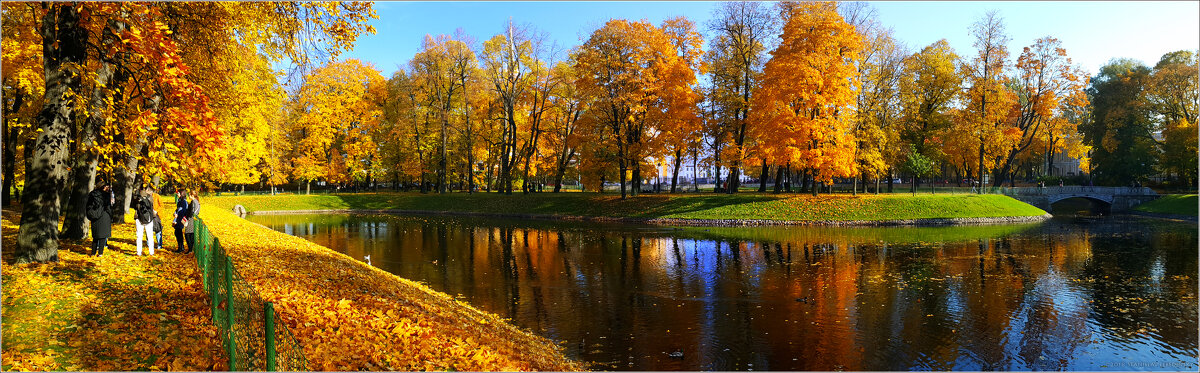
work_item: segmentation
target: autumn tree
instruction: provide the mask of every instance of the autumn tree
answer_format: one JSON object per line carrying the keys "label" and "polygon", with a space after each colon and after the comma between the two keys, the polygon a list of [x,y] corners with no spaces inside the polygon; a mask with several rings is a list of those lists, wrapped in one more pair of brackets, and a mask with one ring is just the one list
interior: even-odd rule
{"label": "autumn tree", "polygon": [[60,211],[58,192],[65,184],[68,171],[67,164],[70,123],[75,117],[75,107],[79,102],[82,69],[87,59],[86,43],[88,39],[88,30],[83,27],[80,11],[77,3],[41,3],[39,10],[39,30],[41,34],[45,77],[45,101],[37,119],[38,133],[25,182],[25,191],[22,195],[22,208],[21,227],[18,234],[18,262],[34,262],[57,261],[58,237],[58,222]]}
{"label": "autumn tree", "polygon": [[1152,173],[1157,162],[1154,135],[1156,127],[1151,118],[1150,110],[1142,98],[1143,91],[1152,70],[1139,62],[1128,59],[1114,59],[1100,69],[1099,73],[1091,82],[1088,93],[1093,108],[1090,120],[1082,128],[1086,143],[1093,148],[1091,176],[1099,183],[1110,185],[1128,185],[1134,181],[1146,178]]}
{"label": "autumn tree", "polygon": [[[576,84],[579,90],[591,100],[597,120],[594,124],[607,127],[603,130],[592,130],[586,132],[604,136],[591,141],[611,142],[610,148],[615,148],[618,173],[623,199],[627,196],[625,181],[631,176],[633,195],[638,194],[647,158],[660,158],[665,148],[662,142],[668,138],[662,136],[670,126],[690,126],[697,114],[695,104],[699,99],[692,90],[699,51],[695,50],[698,38],[684,19],[675,19],[664,24],[671,32],[645,22],[632,22],[625,20],[611,20],[594,32],[579,49],[576,60],[580,74]],[[692,49],[679,49],[677,45]]]}
{"label": "autumn tree", "polygon": [[[729,165],[727,194],[736,192],[745,160],[750,157],[749,150],[758,140],[756,136],[763,131],[757,131],[748,120],[752,100],[767,58],[766,52],[776,37],[777,19],[767,3],[749,1],[720,2],[708,27],[714,34],[707,57],[714,92],[711,99],[716,106],[712,112],[718,118],[713,121],[711,137],[718,179],[723,157]],[[726,147],[726,141],[732,142]]]}
{"label": "autumn tree", "polygon": [[903,108],[903,125],[900,130],[902,139],[906,142],[914,145],[916,151],[926,155],[932,155],[931,142],[932,138],[949,127],[951,123],[949,110],[954,100],[958,97],[962,80],[957,69],[958,57],[944,38],[905,59],[905,71],[901,80],[900,89]]}
{"label": "autumn tree", "polygon": [[[79,210],[98,170],[112,177],[118,201],[114,212],[119,220],[124,215],[134,186],[160,176],[176,183],[196,182],[226,141],[222,120],[212,111],[212,98],[233,79],[210,66],[228,63],[228,57],[240,53],[239,46],[250,46],[269,55],[302,60],[310,49],[333,53],[349,44],[364,27],[362,23],[373,14],[368,3],[249,4],[244,6],[231,3],[62,3],[32,5],[33,19],[41,19],[30,28],[40,30],[41,60],[46,77],[43,104],[39,121],[41,144],[31,144],[26,184],[35,194],[26,193],[18,242],[19,261],[51,261],[55,255],[60,206],[66,205],[68,213],[63,230],[73,237],[86,230],[81,214],[69,213]],[[305,40],[309,37],[331,36],[329,42]],[[4,33],[6,41],[14,34]]]}
{"label": "autumn tree", "polygon": [[17,197],[18,181],[24,179],[26,153],[33,151],[33,146],[25,145],[35,139],[34,121],[37,111],[41,109],[45,86],[42,59],[42,42],[38,27],[38,15],[40,4],[27,2],[10,2],[0,5],[3,15],[1,19],[3,31],[2,61],[3,69],[0,73],[5,101],[3,108],[3,153],[0,157],[3,161],[3,205],[10,205]]}
{"label": "autumn tree", "polygon": [[934,140],[939,138],[945,140],[953,123],[951,105],[960,96],[962,77],[958,68],[959,58],[947,41],[943,39],[926,47],[905,59],[904,72],[900,81],[900,96],[902,111],[902,124],[898,130],[900,139],[906,143],[913,145],[914,151],[927,157],[938,158],[945,156],[944,149]]}
{"label": "autumn tree", "polygon": [[530,76],[535,63],[533,56],[540,47],[540,41],[534,40],[528,27],[519,27],[510,20],[506,25],[505,33],[496,35],[484,43],[480,57],[485,74],[496,97],[500,117],[501,131],[496,155],[499,165],[497,189],[505,194],[512,194],[513,175],[523,148],[518,142],[521,137],[518,126],[520,105],[533,88],[533,80]]}
{"label": "autumn tree", "polygon": [[[857,63],[857,74],[862,86],[858,89],[854,106],[856,117],[854,122],[853,133],[856,140],[855,160],[858,173],[854,179],[853,193],[857,193],[858,180],[869,175],[875,175],[877,192],[879,176],[890,175],[891,168],[898,156],[897,148],[900,110],[900,85],[906,53],[894,38],[890,29],[883,28],[877,19],[873,8],[862,2],[839,3],[839,11],[864,39],[863,53]],[[777,180],[776,191],[780,188]],[[782,170],[776,174],[782,176]]]}
{"label": "autumn tree", "polygon": [[1031,146],[1040,138],[1049,138],[1047,152],[1063,151],[1060,141],[1076,132],[1072,126],[1055,124],[1062,116],[1061,110],[1065,107],[1083,107],[1087,105],[1087,98],[1084,92],[1087,82],[1087,74],[1079,67],[1072,64],[1060,42],[1052,37],[1044,37],[1025,49],[1017,61],[1016,92],[1018,99],[1011,110],[1011,125],[1020,134],[1016,142],[1002,157],[1001,167],[995,185],[999,186],[1005,176],[1012,180],[1013,165],[1023,153],[1032,150]]}
{"label": "autumn tree", "polygon": [[317,179],[338,183],[368,179],[378,170],[377,147],[374,134],[379,126],[382,115],[381,104],[386,94],[385,81],[380,72],[370,65],[353,59],[331,63],[315,70],[305,76],[305,81],[297,93],[292,107],[297,113],[294,132],[297,152],[294,156],[294,167],[293,176],[309,184]]}
{"label": "autumn tree", "polygon": [[447,180],[449,156],[448,151],[448,144],[451,128],[451,121],[455,119],[453,113],[455,108],[467,109],[465,92],[466,82],[474,73],[475,56],[466,43],[443,35],[438,37],[426,36],[422,51],[417,54],[410,63],[418,86],[425,96],[425,101],[433,107],[439,126],[437,185],[438,193],[445,193],[447,189]]}
{"label": "autumn tree", "polygon": [[1196,51],[1185,51],[1166,53],[1154,67],[1144,92],[1144,97],[1149,109],[1155,114],[1161,133],[1160,147],[1161,151],[1160,165],[1163,171],[1177,175],[1184,185],[1196,185],[1197,165],[1197,113],[1200,108],[1200,89],[1197,88],[1199,74],[1197,66],[1198,56]]}
{"label": "autumn tree", "polygon": [[855,64],[863,48],[861,35],[838,14],[834,3],[785,3],[781,8],[785,13],[782,40],[765,66],[759,91],[752,99],[750,122],[762,131],[765,156],[787,161],[798,167],[810,170],[815,181],[829,183],[836,177],[847,177],[856,175],[854,153],[856,147],[853,131],[853,106],[858,82]]}
{"label": "autumn tree", "polygon": [[578,71],[571,62],[561,62],[555,66],[552,72],[552,77],[560,82],[549,99],[550,114],[546,140],[550,150],[549,157],[554,161],[553,178],[553,192],[557,193],[561,191],[562,184],[569,168],[577,161],[581,145],[580,136],[577,132],[581,124],[581,120],[591,119],[583,115],[588,105],[574,83],[578,78]]}
{"label": "autumn tree", "polygon": [[965,104],[954,130],[963,133],[962,139],[973,137],[978,148],[977,155],[972,157],[977,164],[976,172],[980,183],[988,169],[994,168],[997,162],[995,155],[1008,150],[1020,135],[1005,125],[1015,97],[1005,84],[1007,79],[1006,74],[1009,67],[1007,44],[1009,40],[1002,19],[996,11],[990,11],[970,27],[975,40],[974,44],[978,54],[962,67],[967,86],[964,99]]}

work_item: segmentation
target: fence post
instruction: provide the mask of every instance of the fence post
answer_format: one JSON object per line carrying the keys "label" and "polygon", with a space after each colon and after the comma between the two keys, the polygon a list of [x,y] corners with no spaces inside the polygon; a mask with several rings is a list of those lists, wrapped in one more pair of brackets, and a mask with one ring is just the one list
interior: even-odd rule
{"label": "fence post", "polygon": [[229,371],[236,371],[236,340],[234,337],[234,315],[233,310],[234,306],[233,301],[233,279],[232,274],[233,268],[231,258],[225,255],[225,284],[227,285],[226,302],[226,323],[228,327],[228,339]]}
{"label": "fence post", "polygon": [[[211,252],[210,254],[206,261],[207,261],[205,272],[205,276],[208,277],[208,286],[210,290],[212,313],[215,322],[218,316],[219,293],[220,283],[221,279],[215,278],[216,270],[213,261],[213,255]],[[219,242],[216,242],[214,249],[219,248]]]}
{"label": "fence post", "polygon": [[265,327],[266,371],[276,371],[276,348],[273,302],[265,302],[264,306],[265,318]]}

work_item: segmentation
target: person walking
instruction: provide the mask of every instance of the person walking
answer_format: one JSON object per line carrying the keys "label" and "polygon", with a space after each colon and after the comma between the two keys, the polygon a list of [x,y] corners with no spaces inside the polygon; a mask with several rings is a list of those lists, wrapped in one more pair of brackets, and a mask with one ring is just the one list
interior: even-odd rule
{"label": "person walking", "polygon": [[195,239],[195,219],[197,218],[200,207],[197,192],[193,190],[190,194],[190,199],[187,205],[188,210],[184,228],[185,236],[185,240],[187,243],[187,251],[183,254],[189,254],[192,252]]}
{"label": "person walking", "polygon": [[103,255],[104,250],[107,246],[107,242],[111,235],[112,214],[111,209],[115,201],[110,187],[104,179],[97,178],[97,187],[89,193],[88,199],[86,205],[85,217],[91,221],[92,245],[91,255],[98,257]]}
{"label": "person walking", "polygon": [[151,193],[151,189],[148,187],[141,190],[139,197],[135,206],[136,244],[137,255],[142,256],[143,235],[146,241],[149,255],[155,255],[156,243],[154,236],[154,231],[153,222],[155,213]]}
{"label": "person walking", "polygon": [[188,207],[185,194],[182,188],[176,188],[175,194],[176,198],[176,208],[173,215],[173,220],[172,224],[177,242],[177,249],[171,251],[178,253],[182,253],[185,247],[184,238],[184,225],[187,218]]}

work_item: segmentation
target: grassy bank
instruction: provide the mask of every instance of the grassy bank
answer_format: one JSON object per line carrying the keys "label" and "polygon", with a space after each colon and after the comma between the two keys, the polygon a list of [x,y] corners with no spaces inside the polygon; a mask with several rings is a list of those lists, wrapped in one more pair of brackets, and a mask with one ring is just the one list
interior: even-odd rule
{"label": "grassy bank", "polygon": [[250,211],[348,209],[382,209],[575,216],[592,217],[695,219],[747,219],[802,221],[902,220],[911,219],[1039,216],[1046,213],[1042,210],[1006,196],[996,195],[828,195],[823,196],[754,194],[722,195],[643,195],[622,200],[618,196],[575,193],[563,194],[503,195],[486,193],[467,194],[366,193],[360,194],[253,196],[226,196],[205,198],[208,203],[227,209],[239,204]]}
{"label": "grassy bank", "polygon": [[530,370],[570,371],[584,368],[563,356],[560,349],[550,341],[514,327],[495,315],[481,311],[421,284],[401,278],[319,245],[248,222],[223,209],[208,208],[201,215],[242,274],[261,294],[265,300],[272,302],[304,349],[311,370],[405,370],[503,371]]}
{"label": "grassy bank", "polygon": [[[161,251],[155,256],[136,256],[133,224],[115,224],[109,248],[102,257],[89,257],[90,241],[62,241],[58,263],[13,265],[19,216],[11,211],[5,211],[2,225],[3,243],[3,307],[2,316],[3,338],[3,370],[70,371],[137,371],[160,370],[187,371],[226,370],[226,361],[200,280],[193,257]],[[168,236],[167,249],[175,248],[174,238]]]}
{"label": "grassy bank", "polygon": [[1196,217],[1200,211],[1200,204],[1198,204],[1197,194],[1176,194],[1174,195],[1164,195],[1158,199],[1138,206],[1134,208],[1137,211],[1162,214],[1182,215]]}

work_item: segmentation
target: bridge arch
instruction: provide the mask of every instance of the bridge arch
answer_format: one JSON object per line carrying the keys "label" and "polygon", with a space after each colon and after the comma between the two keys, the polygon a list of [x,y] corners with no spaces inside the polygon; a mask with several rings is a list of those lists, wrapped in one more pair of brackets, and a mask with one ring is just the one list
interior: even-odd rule
{"label": "bridge arch", "polygon": [[1050,213],[1057,215],[1060,214],[1075,214],[1081,211],[1089,211],[1093,214],[1097,213],[1102,214],[1108,214],[1112,212],[1114,204],[1111,199],[1097,198],[1097,196],[1081,195],[1069,195],[1048,199],[1045,210]]}
{"label": "bridge arch", "polygon": [[1103,204],[1095,207],[1109,208],[1113,211],[1122,211],[1127,210],[1139,204],[1158,198],[1158,194],[1149,188],[1076,186],[1062,186],[1058,187],[1028,187],[1006,188],[1001,189],[1001,193],[1048,211],[1052,210],[1052,205],[1068,199],[1079,198],[1087,200],[1091,203],[1102,202]]}
{"label": "bridge arch", "polygon": [[1074,198],[1081,198],[1093,201],[1102,202],[1111,206],[1114,200],[1114,196],[1110,194],[1057,194],[1057,195],[1048,195],[1048,203],[1051,205],[1064,200]]}

